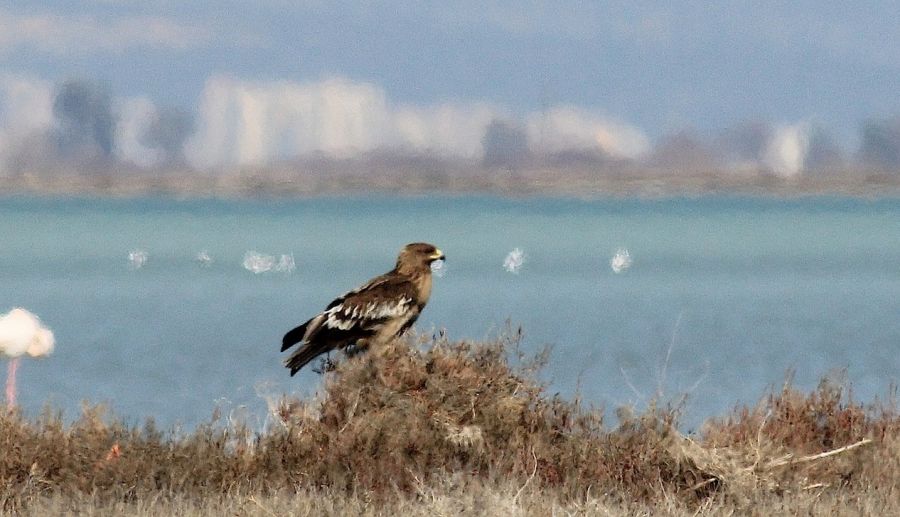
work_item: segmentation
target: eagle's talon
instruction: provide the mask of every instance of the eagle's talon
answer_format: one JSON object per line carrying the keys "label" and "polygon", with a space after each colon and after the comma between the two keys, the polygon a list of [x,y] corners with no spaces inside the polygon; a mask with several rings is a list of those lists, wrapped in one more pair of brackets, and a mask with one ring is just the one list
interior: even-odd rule
{"label": "eagle's talon", "polygon": [[336,370],[338,363],[330,358],[330,354],[325,357],[320,359],[319,364],[312,368],[313,372],[320,375]]}

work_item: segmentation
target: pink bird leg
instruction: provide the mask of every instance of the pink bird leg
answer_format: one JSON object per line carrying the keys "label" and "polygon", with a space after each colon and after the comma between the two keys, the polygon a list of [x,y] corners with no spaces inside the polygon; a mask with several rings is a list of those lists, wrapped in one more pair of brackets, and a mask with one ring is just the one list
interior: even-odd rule
{"label": "pink bird leg", "polygon": [[14,408],[16,404],[16,374],[19,364],[20,358],[17,357],[10,360],[8,366],[8,370],[6,384],[6,396],[7,408],[10,410]]}

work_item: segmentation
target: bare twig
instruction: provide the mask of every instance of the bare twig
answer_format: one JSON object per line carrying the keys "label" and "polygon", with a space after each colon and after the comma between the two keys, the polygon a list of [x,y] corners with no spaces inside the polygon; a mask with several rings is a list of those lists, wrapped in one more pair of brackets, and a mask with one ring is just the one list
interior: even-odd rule
{"label": "bare twig", "polygon": [[[761,467],[760,445],[758,444],[756,450],[757,459],[753,464],[742,469],[740,472],[761,474],[786,465],[794,465],[811,462],[831,457],[857,448],[872,443],[873,439],[867,438],[855,443],[832,450],[816,454],[801,457],[795,459],[791,453],[770,462]],[[687,488],[686,491],[696,491],[708,485],[717,481],[724,481],[719,475],[714,475]],[[803,490],[808,489],[819,488],[826,485],[818,483],[803,487]],[[760,426],[760,434],[765,421],[764,419],[763,425]]]}
{"label": "bare twig", "polygon": [[362,389],[358,389],[356,395],[355,400],[350,410],[347,415],[347,420],[345,424],[341,428],[338,433],[342,433],[351,423],[354,416],[360,400],[361,394]]}
{"label": "bare twig", "polygon": [[276,516],[277,514],[270,509],[266,507],[253,496],[251,496],[247,499],[250,501],[257,505],[257,506],[267,514],[272,516]]}
{"label": "bare twig", "polygon": [[805,463],[815,461],[826,458],[869,444],[874,441],[870,438],[866,438],[855,443],[829,451],[817,454],[810,455],[795,459],[788,457],[774,461],[765,466],[767,470],[787,465],[793,465],[801,463]]}
{"label": "bare twig", "polygon": [[533,446],[531,452],[534,461],[534,465],[533,470],[531,474],[524,484],[519,489],[514,497],[513,502],[514,507],[517,503],[519,498],[524,490],[529,484],[535,476],[538,464],[534,450]]}
{"label": "bare twig", "polygon": [[720,479],[717,477],[712,477],[705,480],[695,484],[688,488],[687,491],[695,491],[708,485]]}
{"label": "bare twig", "polygon": [[757,433],[757,443],[755,448],[756,456],[756,460],[753,466],[755,468],[761,464],[762,460],[762,436],[763,430],[765,426],[772,414],[772,410],[770,407],[760,424]]}
{"label": "bare twig", "polygon": [[660,369],[656,396],[661,399],[663,395],[665,387],[668,365],[669,367],[672,352],[674,348],[678,330],[685,311],[681,311],[678,316],[673,330],[669,345],[667,349],[665,359]]}
{"label": "bare twig", "polygon": [[632,382],[629,376],[623,367],[620,366],[619,368],[624,380],[625,380],[626,384],[632,391],[638,399],[642,400],[646,398],[635,386]]}

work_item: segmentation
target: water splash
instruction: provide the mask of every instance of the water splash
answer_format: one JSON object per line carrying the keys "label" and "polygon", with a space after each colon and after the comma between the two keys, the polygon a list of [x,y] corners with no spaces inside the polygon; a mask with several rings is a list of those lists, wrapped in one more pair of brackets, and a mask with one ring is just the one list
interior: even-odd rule
{"label": "water splash", "polygon": [[504,269],[509,272],[514,274],[518,274],[526,259],[525,252],[516,246],[505,258],[503,265]]}
{"label": "water splash", "polygon": [[293,254],[283,254],[277,257],[273,255],[265,254],[250,250],[246,252],[242,263],[243,267],[255,274],[259,274],[269,272],[292,273],[296,268],[295,262]]}
{"label": "water splash", "polygon": [[210,267],[214,261],[213,259],[207,250],[202,250],[196,254],[195,260],[200,266],[205,267]]}
{"label": "water splash", "polygon": [[446,265],[444,260],[438,260],[431,263],[431,270],[433,275],[440,278],[444,276],[446,272]]}
{"label": "water splash", "polygon": [[279,258],[278,262],[274,267],[274,271],[278,272],[287,273],[292,273],[296,268],[295,261],[292,253],[290,254],[282,254]]}
{"label": "water splash", "polygon": [[617,274],[624,272],[631,267],[633,260],[629,252],[626,248],[619,248],[611,259],[610,262],[610,266],[613,272]]}
{"label": "water splash", "polygon": [[245,253],[242,265],[245,269],[254,273],[255,274],[259,274],[270,271],[275,265],[275,257],[270,255],[264,254],[251,250]]}
{"label": "water splash", "polygon": [[129,251],[128,256],[129,268],[133,270],[138,270],[145,266],[148,260],[149,256],[148,252],[144,250],[140,249],[136,249]]}

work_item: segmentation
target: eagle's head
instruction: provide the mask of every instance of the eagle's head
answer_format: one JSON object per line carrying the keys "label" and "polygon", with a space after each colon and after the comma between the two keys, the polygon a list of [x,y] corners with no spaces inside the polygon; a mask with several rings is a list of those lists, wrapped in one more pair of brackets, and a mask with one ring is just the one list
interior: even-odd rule
{"label": "eagle's head", "polygon": [[400,251],[397,262],[397,270],[403,272],[408,272],[421,271],[425,270],[430,271],[430,266],[433,261],[445,259],[445,255],[437,248],[433,245],[426,243],[412,243],[407,245]]}

